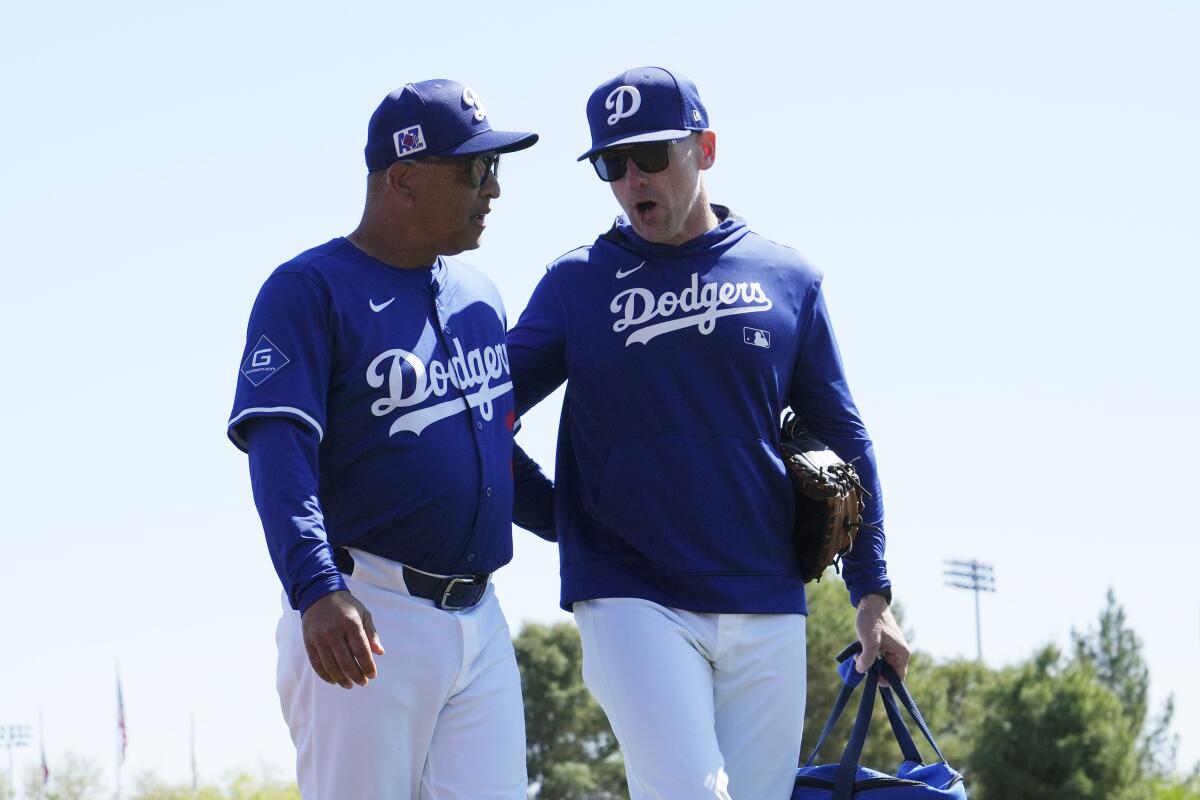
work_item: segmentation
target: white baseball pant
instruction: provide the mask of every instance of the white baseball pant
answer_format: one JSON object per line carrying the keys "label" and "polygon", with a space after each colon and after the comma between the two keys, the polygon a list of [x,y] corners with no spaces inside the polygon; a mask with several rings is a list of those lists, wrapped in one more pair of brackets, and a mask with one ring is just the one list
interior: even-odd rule
{"label": "white baseball pant", "polygon": [[801,744],[806,688],[806,617],[798,614],[705,614],[676,609],[635,598],[605,598],[574,603],[573,611],[582,638],[584,682],[606,713],[621,747],[632,800],[786,800],[791,797]]}
{"label": "white baseball pant", "polygon": [[348,589],[370,611],[387,655],[375,656],[378,678],[349,690],[323,682],[311,668],[302,638],[300,615],[284,600],[284,612],[277,629],[278,659],[277,685],[283,713],[297,751],[297,777],[303,800],[524,800],[527,796],[525,733],[519,674],[507,624],[490,585],[477,606],[461,611],[440,610],[429,600],[408,595],[399,563],[354,549],[355,569],[347,579]]}

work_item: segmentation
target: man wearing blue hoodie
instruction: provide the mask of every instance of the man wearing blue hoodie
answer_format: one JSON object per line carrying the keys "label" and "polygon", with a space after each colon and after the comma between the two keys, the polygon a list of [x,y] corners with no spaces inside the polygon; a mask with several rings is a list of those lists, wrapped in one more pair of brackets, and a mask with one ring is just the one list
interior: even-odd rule
{"label": "man wearing blue hoodie", "polygon": [[792,488],[776,448],[781,414],[789,405],[818,437],[855,465],[869,494],[864,519],[879,527],[862,529],[843,572],[864,649],[858,663],[861,672],[881,653],[903,674],[910,652],[891,612],[879,488],[872,445],[849,391],[821,290],[821,275],[792,251],[754,233],[726,207],[709,203],[702,173],[716,161],[716,138],[694,84],[679,73],[650,67],[630,69],[599,86],[586,104],[593,144],[585,155],[625,212],[607,233],[551,263],[507,342],[519,415],[567,380],[556,462],[555,523],[560,545],[563,608],[573,610],[584,645],[584,680],[605,711],[623,750],[631,797],[638,798],[776,800],[790,797],[800,749],[805,697],[805,596],[800,567],[791,546]]}

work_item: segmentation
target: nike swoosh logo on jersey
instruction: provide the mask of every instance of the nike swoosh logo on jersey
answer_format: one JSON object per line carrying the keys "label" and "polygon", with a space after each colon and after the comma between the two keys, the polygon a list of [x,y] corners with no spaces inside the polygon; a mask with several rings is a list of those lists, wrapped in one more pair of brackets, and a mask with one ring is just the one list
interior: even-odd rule
{"label": "nike swoosh logo on jersey", "polygon": [[378,305],[374,301],[369,299],[369,304],[372,311],[378,313],[390,305],[395,299],[394,297]]}
{"label": "nike swoosh logo on jersey", "polygon": [[635,272],[647,263],[643,260],[641,263],[629,270],[619,269],[616,274],[616,278],[619,279],[623,278]]}

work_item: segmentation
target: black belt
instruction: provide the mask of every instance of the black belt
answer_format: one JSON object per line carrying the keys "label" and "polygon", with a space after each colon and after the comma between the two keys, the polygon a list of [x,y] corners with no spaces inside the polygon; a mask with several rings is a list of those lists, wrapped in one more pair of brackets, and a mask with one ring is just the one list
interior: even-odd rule
{"label": "black belt", "polygon": [[[419,597],[433,601],[438,608],[448,610],[459,610],[473,607],[481,600],[487,587],[490,575],[486,574],[454,575],[441,577],[426,574],[402,564],[403,579],[410,594]],[[334,547],[335,563],[339,570],[346,575],[353,575],[354,559],[344,547]]]}

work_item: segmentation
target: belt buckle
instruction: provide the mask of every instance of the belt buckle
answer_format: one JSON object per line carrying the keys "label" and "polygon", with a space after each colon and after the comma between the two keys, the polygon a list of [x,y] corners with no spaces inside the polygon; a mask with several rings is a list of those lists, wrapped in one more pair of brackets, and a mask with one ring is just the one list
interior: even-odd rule
{"label": "belt buckle", "polygon": [[449,603],[450,596],[455,586],[460,584],[464,585],[473,586],[479,585],[480,581],[478,577],[474,576],[451,576],[445,581],[440,589],[439,596],[436,602],[438,608],[446,610],[461,610],[473,606],[478,602],[478,596],[474,602],[467,605],[456,606]]}

